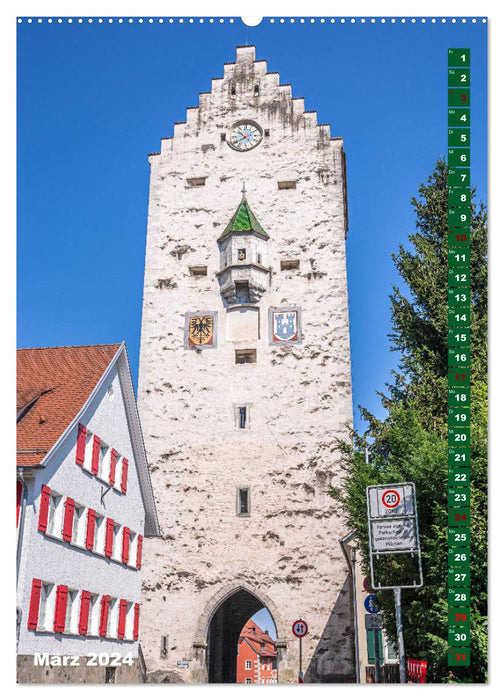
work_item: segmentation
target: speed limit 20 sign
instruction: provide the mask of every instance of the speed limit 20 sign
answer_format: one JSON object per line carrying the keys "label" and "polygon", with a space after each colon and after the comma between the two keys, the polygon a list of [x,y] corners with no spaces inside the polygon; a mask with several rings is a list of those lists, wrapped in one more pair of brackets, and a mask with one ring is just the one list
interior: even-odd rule
{"label": "speed limit 20 sign", "polygon": [[304,637],[308,633],[308,628],[307,624],[304,620],[300,619],[295,621],[292,627],[293,634],[297,637],[300,638]]}
{"label": "speed limit 20 sign", "polygon": [[383,493],[381,498],[382,502],[385,507],[390,509],[395,508],[400,505],[401,497],[398,491],[393,489],[388,489]]}

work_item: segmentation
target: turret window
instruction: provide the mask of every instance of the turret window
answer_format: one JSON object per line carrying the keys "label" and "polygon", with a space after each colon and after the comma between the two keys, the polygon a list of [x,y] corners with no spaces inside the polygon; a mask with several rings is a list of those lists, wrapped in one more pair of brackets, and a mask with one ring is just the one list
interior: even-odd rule
{"label": "turret window", "polygon": [[240,261],[244,261],[246,258],[246,249],[240,248],[242,249],[238,249],[238,260]]}
{"label": "turret window", "polygon": [[235,282],[236,296],[236,303],[240,304],[245,303],[250,303],[250,295],[248,282]]}
{"label": "turret window", "polygon": [[242,487],[237,489],[237,504],[236,502],[237,510],[237,515],[241,516],[245,516],[250,515],[250,487]]}

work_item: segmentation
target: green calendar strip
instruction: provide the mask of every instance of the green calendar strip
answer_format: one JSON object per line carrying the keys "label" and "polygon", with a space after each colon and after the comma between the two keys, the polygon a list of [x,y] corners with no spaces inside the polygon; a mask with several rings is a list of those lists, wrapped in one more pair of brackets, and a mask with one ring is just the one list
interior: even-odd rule
{"label": "green calendar strip", "polygon": [[470,187],[470,168],[466,167],[462,168],[452,168],[454,167],[448,169],[448,187]]}
{"label": "green calendar strip", "polygon": [[[470,625],[470,608],[466,607],[455,607],[448,607],[448,626],[460,626],[465,627]],[[456,570],[465,570],[461,567]]]}
{"label": "green calendar strip", "polygon": [[448,569],[447,581],[448,611],[447,660],[449,666],[468,666],[470,662],[470,477],[471,406],[470,369],[470,332],[471,310],[470,260],[471,191],[470,187],[471,143],[470,118],[470,50],[462,48],[448,50],[448,160],[448,172],[447,221],[448,225],[447,316],[448,325],[447,416],[448,469],[447,474],[448,490],[447,519]]}
{"label": "green calendar strip", "polygon": [[470,348],[470,329],[469,328],[465,329],[448,329],[448,347],[459,347]]}
{"label": "green calendar strip", "polygon": [[448,506],[455,507],[469,507],[470,503],[470,487],[448,487]]}
{"label": "green calendar strip", "polygon": [[470,58],[471,52],[469,48],[449,48],[448,51],[448,67],[471,67]]}

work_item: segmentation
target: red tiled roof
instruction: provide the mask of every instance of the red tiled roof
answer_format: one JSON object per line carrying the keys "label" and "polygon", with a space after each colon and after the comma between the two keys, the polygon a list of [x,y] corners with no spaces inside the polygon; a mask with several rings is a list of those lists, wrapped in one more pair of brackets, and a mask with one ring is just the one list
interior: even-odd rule
{"label": "red tiled roof", "polygon": [[17,424],[17,465],[22,466],[34,466],[39,464],[81,409],[121,345],[102,345],[21,349],[17,351],[17,410],[22,412]]}
{"label": "red tiled roof", "polygon": [[[264,656],[276,656],[277,654],[274,647],[274,640],[265,632],[251,619],[249,619],[243,628],[240,635],[240,639],[246,639],[257,654]],[[264,649],[261,651],[261,644],[264,644]]]}

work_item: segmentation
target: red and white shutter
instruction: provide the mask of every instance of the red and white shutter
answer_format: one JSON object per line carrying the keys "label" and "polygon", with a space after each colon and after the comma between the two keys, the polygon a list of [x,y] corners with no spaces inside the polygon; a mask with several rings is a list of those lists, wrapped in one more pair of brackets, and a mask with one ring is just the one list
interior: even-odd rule
{"label": "red and white shutter", "polygon": [[88,509],[87,519],[86,542],[86,548],[91,551],[94,549],[94,537],[95,533],[96,513],[93,509]]}
{"label": "red and white shutter", "polygon": [[139,603],[135,603],[134,608],[134,615],[133,634],[133,638],[135,641],[138,640],[139,632],[139,621],[140,605]]}
{"label": "red and white shutter", "polygon": [[28,618],[28,629],[36,629],[38,624],[38,619],[42,585],[41,580],[37,579],[33,579],[32,584],[30,603]]}
{"label": "red and white shutter", "polygon": [[128,563],[129,559],[130,534],[130,529],[124,526],[123,530],[122,553],[122,562],[126,564]]}
{"label": "red and white shutter", "polygon": [[93,439],[93,446],[92,459],[91,470],[94,475],[98,474],[99,467],[100,445],[100,438],[95,435]]}
{"label": "red and white shutter", "polygon": [[100,623],[99,636],[103,637],[106,636],[107,631],[108,617],[109,613],[110,597],[107,595],[102,596],[101,604]]}
{"label": "red and white shutter", "polygon": [[118,638],[123,639],[125,635],[126,616],[127,610],[127,600],[121,598],[119,605],[119,609],[118,632]]}
{"label": "red and white shutter", "polygon": [[85,457],[86,438],[87,430],[85,426],[78,424],[78,431],[76,451],[76,464],[83,466]]}
{"label": "red and white shutter", "polygon": [[67,497],[65,504],[65,510],[63,526],[62,535],[63,539],[68,542],[71,542],[72,536],[73,526],[73,522],[75,503],[73,499]]}
{"label": "red and white shutter", "polygon": [[47,527],[48,516],[50,496],[51,490],[46,484],[42,486],[39,510],[38,530],[46,533]]}
{"label": "red and white shutter", "polygon": [[137,542],[136,569],[141,569],[142,551],[143,537],[142,535],[138,535]]}
{"label": "red and white shutter", "polygon": [[127,488],[128,465],[128,460],[125,458],[123,458],[122,463],[122,473],[121,486],[121,490],[123,494],[126,494]]}
{"label": "red and white shutter", "polygon": [[111,450],[110,461],[110,466],[109,481],[112,486],[115,484],[116,466],[118,452],[114,449]]}
{"label": "red and white shutter", "polygon": [[61,585],[57,586],[54,624],[54,632],[63,632],[65,628],[66,611],[68,595],[68,587],[66,586]]}
{"label": "red and white shutter", "polygon": [[87,634],[88,628],[89,615],[90,605],[90,601],[91,595],[89,591],[83,590],[81,594],[80,619],[79,617],[79,634],[83,635]]}
{"label": "red and white shutter", "polygon": [[106,526],[105,548],[104,552],[106,557],[112,557],[113,546],[114,532],[114,520],[107,517]]}

